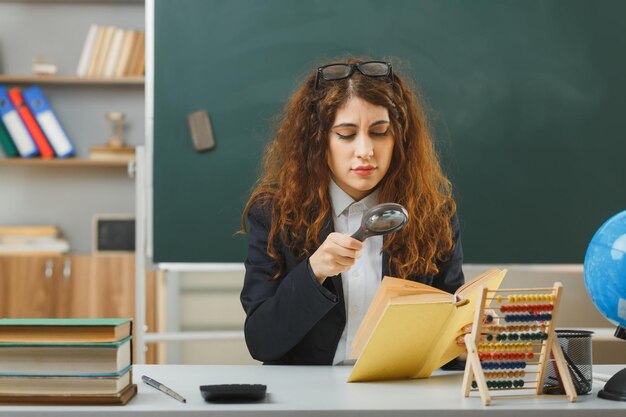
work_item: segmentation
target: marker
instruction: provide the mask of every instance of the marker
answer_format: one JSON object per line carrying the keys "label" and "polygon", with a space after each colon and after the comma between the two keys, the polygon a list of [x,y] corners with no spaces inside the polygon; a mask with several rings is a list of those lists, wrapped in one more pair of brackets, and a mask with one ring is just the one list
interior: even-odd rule
{"label": "marker", "polygon": [[153,387],[175,399],[183,403],[186,403],[186,399],[174,391],[157,381],[147,376],[143,375],[142,380],[147,384]]}

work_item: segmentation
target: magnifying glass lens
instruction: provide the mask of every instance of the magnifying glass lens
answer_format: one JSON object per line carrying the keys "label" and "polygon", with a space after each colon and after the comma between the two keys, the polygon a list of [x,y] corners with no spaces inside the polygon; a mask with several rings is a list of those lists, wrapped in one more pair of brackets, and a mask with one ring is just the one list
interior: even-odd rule
{"label": "magnifying glass lens", "polygon": [[392,210],[387,210],[382,213],[373,215],[370,218],[366,220],[366,227],[370,232],[383,233],[394,229],[403,224],[406,220],[406,215],[400,211]]}
{"label": "magnifying glass lens", "polygon": [[365,240],[367,237],[379,235],[383,235],[394,232],[402,228],[408,219],[408,213],[404,207],[395,203],[383,203],[370,208],[363,216],[360,228],[351,236],[361,241]]}

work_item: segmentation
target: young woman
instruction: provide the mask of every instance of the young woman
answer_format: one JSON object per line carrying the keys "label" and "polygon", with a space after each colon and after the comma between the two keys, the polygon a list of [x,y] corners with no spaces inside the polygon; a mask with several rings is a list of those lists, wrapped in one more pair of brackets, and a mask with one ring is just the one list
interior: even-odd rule
{"label": "young woman", "polygon": [[[245,336],[251,356],[268,364],[339,364],[349,358],[352,339],[383,276],[388,275],[418,281],[453,293],[463,282],[462,250],[455,204],[449,182],[442,172],[422,105],[408,84],[388,62],[350,59],[342,63],[325,65],[309,76],[288,101],[276,134],[265,152],[263,173],[249,199],[242,217],[242,229],[250,234],[245,279],[240,299],[246,313]],[[362,242],[349,237],[359,226],[363,211],[383,201],[402,204],[409,213],[408,223],[399,232],[383,237],[372,237]]]}

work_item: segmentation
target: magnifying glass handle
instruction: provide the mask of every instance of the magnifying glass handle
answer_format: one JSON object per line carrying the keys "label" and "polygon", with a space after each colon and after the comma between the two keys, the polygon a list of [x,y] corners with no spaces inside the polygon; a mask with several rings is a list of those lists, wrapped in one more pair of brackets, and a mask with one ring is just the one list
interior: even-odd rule
{"label": "magnifying glass handle", "polygon": [[351,237],[362,242],[363,241],[368,237],[367,232],[363,229],[365,228],[360,227]]}

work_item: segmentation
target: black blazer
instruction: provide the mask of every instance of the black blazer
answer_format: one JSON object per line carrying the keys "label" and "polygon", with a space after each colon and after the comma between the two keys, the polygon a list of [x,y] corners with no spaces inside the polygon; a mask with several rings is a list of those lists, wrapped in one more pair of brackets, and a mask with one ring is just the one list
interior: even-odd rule
{"label": "black blazer", "polygon": [[[254,206],[248,211],[249,237],[248,254],[245,264],[246,273],[240,299],[247,316],[244,330],[246,342],[252,357],[267,364],[316,365],[331,365],[346,322],[343,292],[340,275],[327,278],[322,287],[312,275],[308,263],[308,258],[300,261],[283,245],[279,244],[277,248],[285,262],[285,270],[282,276],[275,280],[271,278],[279,268],[267,252],[267,240],[272,216],[266,211]],[[409,275],[408,279],[430,285],[452,293],[465,282],[462,267],[463,256],[458,220],[455,215],[453,222],[455,249],[448,262],[439,264],[438,276],[423,276]],[[388,271],[387,253],[383,253],[383,275],[394,276],[393,271]],[[322,235],[322,242],[333,230],[333,224],[330,219]]]}

